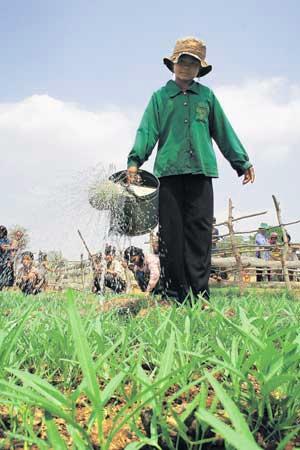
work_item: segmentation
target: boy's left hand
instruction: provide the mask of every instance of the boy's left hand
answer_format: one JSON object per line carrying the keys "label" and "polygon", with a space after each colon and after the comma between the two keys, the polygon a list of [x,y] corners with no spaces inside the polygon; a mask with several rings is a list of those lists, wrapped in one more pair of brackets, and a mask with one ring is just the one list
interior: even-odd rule
{"label": "boy's left hand", "polygon": [[251,167],[245,171],[244,175],[243,184],[244,185],[250,182],[253,183],[255,179],[255,174],[253,166]]}

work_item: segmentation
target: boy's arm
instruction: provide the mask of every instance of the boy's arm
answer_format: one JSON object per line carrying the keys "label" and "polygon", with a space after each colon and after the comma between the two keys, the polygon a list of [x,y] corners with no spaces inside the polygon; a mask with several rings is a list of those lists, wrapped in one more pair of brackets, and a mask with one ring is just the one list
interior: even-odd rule
{"label": "boy's arm", "polygon": [[16,281],[16,286],[21,287],[24,283],[26,281],[25,278],[24,273],[22,269],[22,268],[17,272]]}
{"label": "boy's arm", "polygon": [[155,96],[155,94],[153,94],[143,116],[137,132],[134,145],[128,157],[128,168],[133,167],[139,168],[150,156],[157,142],[159,135],[159,117],[158,108]]}
{"label": "boy's arm", "polygon": [[157,261],[152,258],[148,256],[148,258],[146,255],[146,264],[150,273],[149,281],[147,287],[146,292],[150,292],[154,289],[158,282],[160,277],[160,271],[159,260],[157,257]]}
{"label": "boy's arm", "polygon": [[230,163],[234,170],[236,170],[239,176],[247,173],[252,166],[247,153],[232,127],[215,95],[212,92],[212,107],[210,113],[210,131],[213,138],[224,156]]}

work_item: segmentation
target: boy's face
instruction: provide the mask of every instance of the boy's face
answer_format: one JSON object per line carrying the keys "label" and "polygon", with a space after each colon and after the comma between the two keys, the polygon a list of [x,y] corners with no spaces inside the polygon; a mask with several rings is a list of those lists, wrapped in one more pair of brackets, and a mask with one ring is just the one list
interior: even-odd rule
{"label": "boy's face", "polygon": [[134,264],[138,264],[140,259],[140,256],[139,255],[135,255],[130,257],[130,262]]}
{"label": "boy's face", "polygon": [[200,67],[200,62],[195,58],[189,55],[183,55],[179,57],[178,63],[174,63],[174,71],[176,78],[181,80],[184,81],[190,81],[197,77]]}
{"label": "boy's face", "polygon": [[32,259],[28,256],[24,256],[22,260],[23,266],[27,268],[31,266],[32,264]]}

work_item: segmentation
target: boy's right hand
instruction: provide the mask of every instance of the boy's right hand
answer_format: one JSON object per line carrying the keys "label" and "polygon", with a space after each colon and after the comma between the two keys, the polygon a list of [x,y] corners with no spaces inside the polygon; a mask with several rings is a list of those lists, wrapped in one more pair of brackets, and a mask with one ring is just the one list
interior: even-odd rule
{"label": "boy's right hand", "polygon": [[138,171],[137,167],[136,166],[132,166],[127,169],[127,181],[129,184],[135,182]]}

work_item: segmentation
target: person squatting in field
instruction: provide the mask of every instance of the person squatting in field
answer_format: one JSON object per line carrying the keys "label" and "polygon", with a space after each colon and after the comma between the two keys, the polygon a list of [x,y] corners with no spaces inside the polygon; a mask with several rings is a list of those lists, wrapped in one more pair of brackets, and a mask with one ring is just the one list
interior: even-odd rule
{"label": "person squatting in field", "polygon": [[104,280],[104,286],[110,289],[117,294],[125,291],[126,287],[126,278],[123,266],[121,261],[117,257],[115,248],[109,245],[105,249],[106,270]]}
{"label": "person squatting in field", "polygon": [[127,263],[128,268],[134,273],[135,278],[138,283],[139,287],[142,292],[152,293],[155,294],[159,292],[160,266],[160,262],[158,254],[159,250],[158,243],[155,239],[152,244],[152,253],[144,255],[144,253],[142,249],[132,246],[127,248],[124,253],[124,259]]}
{"label": "person squatting in field", "polygon": [[255,178],[254,170],[246,151],[235,133],[212,90],[193,80],[209,73],[213,67],[206,62],[206,47],[203,41],[192,37],[177,40],[172,56],[168,58],[164,58],[163,62],[171,72],[175,74],[175,78],[153,94],[141,120],[133,147],[128,156],[127,171],[128,182],[134,183],[138,170],[150,156],[157,142],[158,146],[154,167],[154,174],[160,179],[159,205],[160,258],[164,295],[175,298],[182,303],[190,291],[195,295],[201,294],[209,298],[208,282],[210,273],[211,259],[213,208],[213,192],[212,179],[218,177],[216,158],[212,144],[212,138],[216,142],[222,153],[240,177],[244,175],[243,184],[253,183]]}
{"label": "person squatting in field", "polygon": [[34,257],[33,253],[29,251],[24,251],[21,256],[21,266],[17,274],[16,280],[16,284],[25,295],[35,295],[41,292],[44,288],[45,280],[39,271],[34,265]]}

